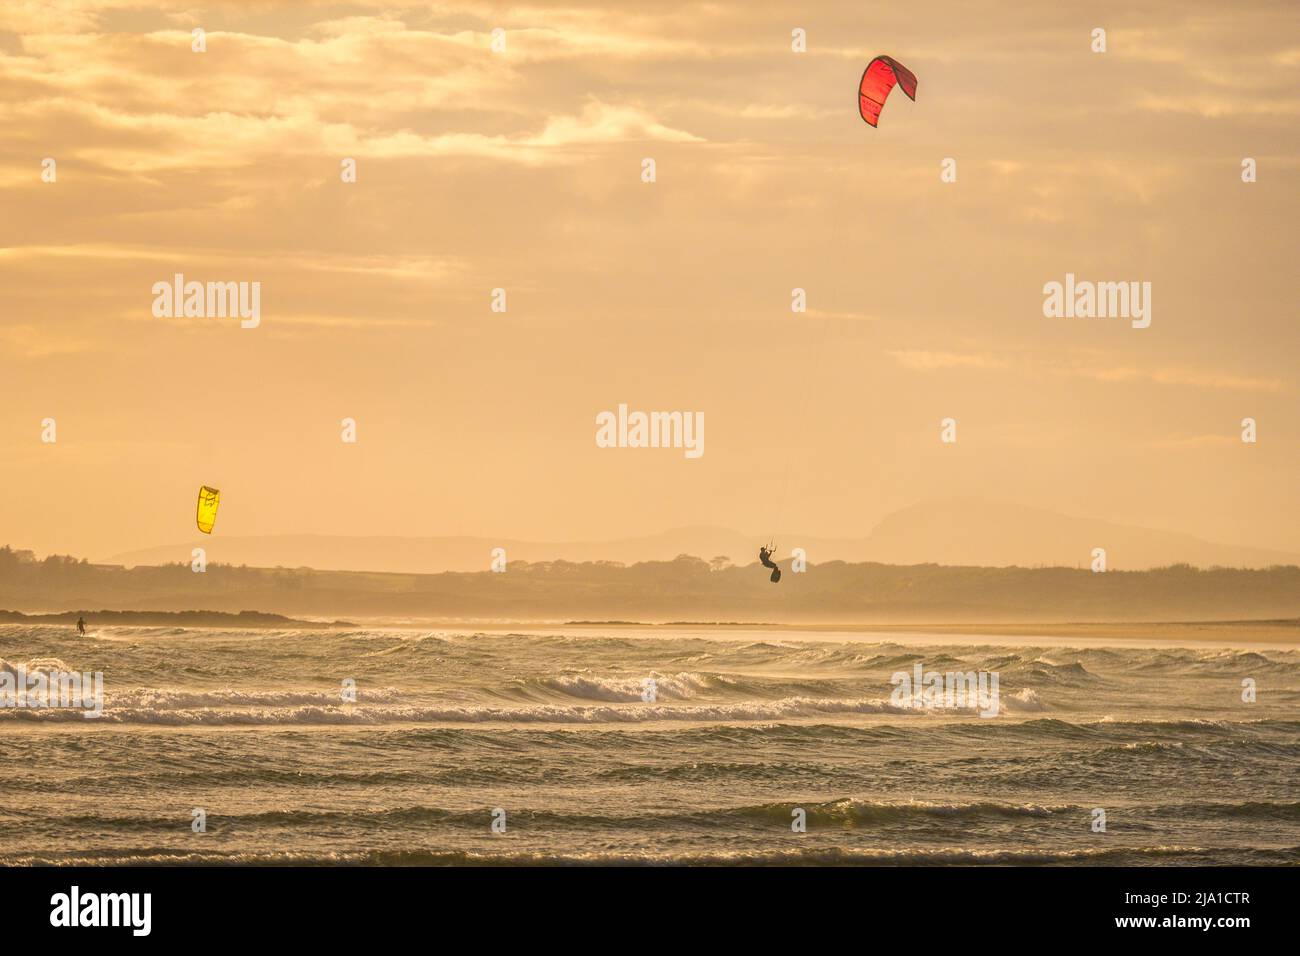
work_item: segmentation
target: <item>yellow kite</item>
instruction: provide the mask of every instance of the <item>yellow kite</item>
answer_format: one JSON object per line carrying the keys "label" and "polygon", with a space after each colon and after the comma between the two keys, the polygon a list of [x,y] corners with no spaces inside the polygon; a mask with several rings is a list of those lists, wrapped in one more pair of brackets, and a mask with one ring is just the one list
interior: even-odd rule
{"label": "yellow kite", "polygon": [[199,490],[197,509],[197,525],[199,530],[204,533],[210,534],[214,527],[220,496],[219,490],[211,488],[205,485]]}

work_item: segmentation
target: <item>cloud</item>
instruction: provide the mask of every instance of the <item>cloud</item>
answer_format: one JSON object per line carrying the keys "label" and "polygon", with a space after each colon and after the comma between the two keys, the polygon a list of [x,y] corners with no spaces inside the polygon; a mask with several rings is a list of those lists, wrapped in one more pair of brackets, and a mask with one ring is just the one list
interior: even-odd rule
{"label": "cloud", "polygon": [[579,117],[560,116],[551,118],[540,134],[525,138],[520,142],[527,147],[547,147],[612,143],[633,140],[656,140],[668,142],[703,142],[702,138],[683,131],[673,129],[658,122],[645,112],[636,108],[611,106],[597,101],[588,104]]}
{"label": "cloud", "polygon": [[425,279],[443,280],[464,272],[464,263],[449,257],[417,256],[393,256],[314,253],[309,255],[260,249],[255,255],[239,249],[223,249],[210,246],[189,249],[172,244],[162,247],[133,244],[81,243],[62,245],[36,245],[0,247],[0,260],[31,260],[69,258],[92,260],[152,261],[162,263],[180,263],[197,256],[218,268],[233,264],[248,265],[264,265],[271,263],[288,269],[377,276],[385,278]]}
{"label": "cloud", "polygon": [[903,367],[916,370],[931,370],[959,368],[1001,369],[1007,367],[1007,361],[1000,357],[987,354],[906,349],[902,350],[887,350],[886,354]]}
{"label": "cloud", "polygon": [[1198,434],[1159,440],[1151,443],[1151,447],[1158,448],[1195,448],[1235,446],[1241,444],[1240,437],[1235,435],[1217,434]]}
{"label": "cloud", "polygon": [[1138,383],[1217,390],[1233,390],[1275,393],[1287,392],[1287,385],[1280,380],[1198,369],[1164,366],[1142,367],[1116,364],[1111,355],[1087,353],[1064,357],[1039,351],[1008,354],[902,349],[887,350],[886,354],[902,367],[920,371],[933,371],[954,369],[1011,370],[1030,377],[1045,375],[1110,383]]}
{"label": "cloud", "polygon": [[1264,379],[1205,370],[1170,367],[1126,367],[1086,366],[1062,370],[1063,374],[1079,376],[1105,382],[1148,382],[1160,385],[1181,386],[1208,389],[1240,390],[1279,393],[1286,391],[1286,384],[1276,379]]}
{"label": "cloud", "polygon": [[48,326],[7,323],[0,326],[0,353],[8,353],[23,359],[32,360],[92,351],[96,348],[95,343],[86,338],[71,335]]}
{"label": "cloud", "polygon": [[644,109],[592,100],[576,115],[551,115],[537,132],[488,135],[472,132],[451,132],[429,135],[406,129],[390,131],[360,129],[348,123],[328,122],[309,114],[281,117],[216,112],[201,116],[127,113],[86,102],[62,99],[38,104],[0,106],[0,117],[15,123],[62,115],[66,123],[94,128],[95,132],[69,147],[74,158],[110,169],[127,170],[142,175],[161,171],[251,165],[270,157],[293,155],[366,157],[373,159],[471,157],[527,164],[572,162],[590,148],[634,142],[700,143],[703,138],[661,123]]}

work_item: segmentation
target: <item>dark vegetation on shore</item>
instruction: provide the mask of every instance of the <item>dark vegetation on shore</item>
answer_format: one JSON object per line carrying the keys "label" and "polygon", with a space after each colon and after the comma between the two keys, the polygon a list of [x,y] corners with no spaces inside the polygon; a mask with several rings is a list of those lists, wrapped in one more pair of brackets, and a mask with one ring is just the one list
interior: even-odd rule
{"label": "dark vegetation on shore", "polygon": [[238,612],[248,609],[267,614],[539,620],[848,622],[1097,621],[1183,621],[1288,619],[1300,616],[1300,567],[1291,565],[1260,569],[1171,567],[1145,571],[1094,572],[1069,568],[1003,568],[828,562],[794,575],[785,561],[782,583],[773,586],[759,565],[739,566],[682,555],[676,559],[625,565],[613,562],[511,562],[505,572],[390,573],[211,565],[201,574],[184,564],[129,568],[100,565],[62,556],[45,557],[0,547],[0,606],[35,612],[97,607],[109,610]]}
{"label": "dark vegetation on shore", "polygon": [[17,611],[0,610],[0,623],[61,624],[75,624],[79,617],[84,617],[90,626],[163,626],[188,627],[275,628],[323,628],[356,626],[346,621],[312,621],[295,619],[278,614],[246,610],[237,613],[201,610],[175,611],[92,610],[78,610],[40,614],[26,614]]}

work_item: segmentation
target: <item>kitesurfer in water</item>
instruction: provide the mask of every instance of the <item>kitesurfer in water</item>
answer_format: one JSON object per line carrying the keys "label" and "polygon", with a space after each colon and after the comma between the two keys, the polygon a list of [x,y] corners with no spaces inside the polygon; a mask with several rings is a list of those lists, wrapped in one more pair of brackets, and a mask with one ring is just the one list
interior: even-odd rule
{"label": "kitesurfer in water", "polygon": [[86,632],[86,623],[83,617],[80,616],[76,624],[77,629],[79,636],[85,636]]}
{"label": "kitesurfer in water", "polygon": [[772,569],[772,573],[769,579],[772,583],[778,583],[781,576],[781,572],[779,566],[771,560],[774,550],[761,545],[759,555],[760,563],[765,567]]}

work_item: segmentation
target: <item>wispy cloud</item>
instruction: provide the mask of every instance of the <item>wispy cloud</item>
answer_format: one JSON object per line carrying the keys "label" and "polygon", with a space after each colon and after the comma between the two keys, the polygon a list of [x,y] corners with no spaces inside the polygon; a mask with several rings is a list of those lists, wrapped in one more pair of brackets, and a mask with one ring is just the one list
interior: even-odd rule
{"label": "wispy cloud", "polygon": [[24,323],[0,323],[0,354],[6,353],[19,359],[34,360],[92,351],[97,348],[96,339],[52,328]]}
{"label": "wispy cloud", "polygon": [[995,369],[1006,368],[1009,364],[1005,358],[987,353],[965,353],[946,351],[936,351],[917,349],[906,349],[902,350],[887,350],[886,354],[903,367],[916,370],[934,370],[960,368]]}
{"label": "wispy cloud", "polygon": [[1011,353],[971,351],[965,352],[916,349],[893,349],[885,353],[899,365],[912,370],[927,371],[970,369],[1004,372],[1011,370],[1030,377],[1046,375],[1111,383],[1145,383],[1167,386],[1280,393],[1287,391],[1287,384],[1278,379],[1242,375],[1216,370],[1154,365],[1116,364],[1113,356],[1091,352],[1064,356],[1040,351]]}

